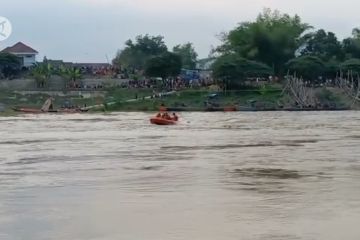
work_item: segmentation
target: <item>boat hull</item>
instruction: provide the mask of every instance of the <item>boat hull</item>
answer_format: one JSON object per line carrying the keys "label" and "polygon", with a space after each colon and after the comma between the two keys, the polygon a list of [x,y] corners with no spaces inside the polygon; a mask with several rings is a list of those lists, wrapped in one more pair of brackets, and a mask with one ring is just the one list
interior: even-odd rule
{"label": "boat hull", "polygon": [[28,113],[34,114],[41,113],[45,113],[39,109],[25,108],[13,108],[13,110],[17,112]]}
{"label": "boat hull", "polygon": [[14,111],[24,113],[34,114],[49,113],[81,113],[86,112],[89,110],[79,109],[60,109],[45,111],[40,110],[42,109],[24,108],[13,108]]}
{"label": "boat hull", "polygon": [[177,121],[165,119],[164,118],[160,118],[154,117],[156,118],[151,118],[150,120],[151,124],[158,125],[173,125],[177,124]]}

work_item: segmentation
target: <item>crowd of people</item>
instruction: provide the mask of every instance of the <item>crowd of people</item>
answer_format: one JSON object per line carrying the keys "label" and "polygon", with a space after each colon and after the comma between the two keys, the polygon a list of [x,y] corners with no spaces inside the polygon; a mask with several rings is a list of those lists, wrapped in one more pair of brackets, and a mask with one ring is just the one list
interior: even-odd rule
{"label": "crowd of people", "polygon": [[128,69],[116,67],[112,65],[103,63],[99,64],[80,64],[75,63],[75,64],[70,65],[80,70],[83,79],[93,79],[93,81],[98,80],[97,84],[88,84],[84,81],[80,80],[73,84],[66,86],[67,89],[81,89],[96,90],[103,89],[105,82],[102,80],[112,79],[111,87],[116,87],[134,89],[158,89],[170,91],[191,88],[205,87],[211,85],[213,82],[210,75],[203,76],[198,72],[194,75],[195,70],[190,74],[183,70],[177,77],[171,77],[164,79],[160,78],[151,78],[145,77],[143,72],[135,69]]}
{"label": "crowd of people", "polygon": [[200,80],[196,79],[192,80],[184,80],[184,79],[180,77],[175,77],[177,78],[169,78],[164,80],[159,78],[147,78],[143,80],[131,80],[122,83],[118,86],[122,88],[137,89],[154,89],[156,88],[170,91],[175,90],[177,90],[189,88],[194,88],[210,86],[212,82],[204,80]]}

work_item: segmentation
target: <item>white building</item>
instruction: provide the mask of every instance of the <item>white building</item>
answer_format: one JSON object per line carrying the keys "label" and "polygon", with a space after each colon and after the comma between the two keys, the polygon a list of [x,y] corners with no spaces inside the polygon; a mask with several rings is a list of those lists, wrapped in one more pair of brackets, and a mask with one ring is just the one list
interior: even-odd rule
{"label": "white building", "polygon": [[1,51],[1,52],[8,53],[12,54],[16,56],[20,59],[21,65],[22,67],[26,67],[27,68],[32,66],[36,64],[36,56],[38,53],[37,51],[21,42],[19,42],[14,45],[10,47],[8,47]]}

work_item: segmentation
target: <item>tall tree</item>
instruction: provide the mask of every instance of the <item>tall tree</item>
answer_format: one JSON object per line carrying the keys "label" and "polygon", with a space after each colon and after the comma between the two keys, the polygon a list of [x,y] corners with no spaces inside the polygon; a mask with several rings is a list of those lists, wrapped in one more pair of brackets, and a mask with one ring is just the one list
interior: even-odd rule
{"label": "tall tree", "polygon": [[68,83],[71,87],[75,87],[77,83],[78,80],[81,79],[82,75],[80,69],[79,69],[75,67],[71,67],[67,68],[63,66],[61,66],[60,70],[60,74]]}
{"label": "tall tree", "polygon": [[198,55],[195,50],[192,43],[188,43],[181,45],[177,45],[173,48],[173,52],[177,54],[181,57],[183,68],[190,69],[195,69],[196,65],[197,57]]}
{"label": "tall tree", "polygon": [[356,28],[354,28],[352,32],[352,37],[347,38],[343,40],[343,47],[346,55],[346,59],[356,58],[360,58],[360,29]]}
{"label": "tall tree", "polygon": [[224,44],[218,48],[218,51],[223,54],[230,53],[235,53],[244,58],[261,62],[263,62],[274,68],[276,74],[281,74],[284,70],[284,66],[287,61],[295,57],[295,53],[301,44],[300,38],[305,31],[311,28],[311,26],[302,22],[300,17],[296,15],[292,17],[287,14],[282,14],[278,11],[272,11],[269,9],[265,9],[257,18],[254,22],[241,22],[238,27],[223,36]]}
{"label": "tall tree", "polygon": [[32,70],[32,74],[35,79],[37,83],[37,86],[41,88],[45,87],[51,77],[53,73],[53,69],[51,65],[52,64],[46,63],[48,64],[43,63],[35,66]]}
{"label": "tall tree", "polygon": [[225,89],[236,88],[243,86],[247,78],[254,77],[264,77],[274,74],[271,68],[265,64],[245,59],[241,57],[236,54],[227,54],[217,58],[217,59],[212,66],[213,74],[215,78],[221,82]]}
{"label": "tall tree", "polygon": [[360,59],[358,59],[352,58],[354,59],[350,59],[344,62],[340,65],[340,69],[345,73],[348,71],[352,71],[352,72],[357,74],[360,75]]}
{"label": "tall tree", "polygon": [[117,55],[113,61],[113,63],[119,66],[127,68],[132,68],[141,70],[144,69],[147,60],[155,56],[158,56],[166,52],[167,52],[167,46],[165,45],[164,38],[161,36],[140,35],[136,37],[135,42],[131,40],[126,41],[124,50],[118,52]]}
{"label": "tall tree", "polygon": [[7,78],[11,77],[15,75],[20,71],[21,65],[19,59],[19,58],[12,54],[8,53],[0,53],[0,79],[3,78]]}
{"label": "tall tree", "polygon": [[287,64],[287,66],[291,74],[295,74],[299,76],[304,78],[306,80],[317,80],[319,76],[320,77],[326,72],[326,68],[325,64],[319,57],[313,56],[303,56],[290,60]]}
{"label": "tall tree", "polygon": [[342,60],[344,57],[344,53],[341,44],[338,40],[335,34],[331,32],[327,32],[322,29],[315,32],[307,34],[303,37],[304,41],[303,47],[301,51],[301,55],[310,55],[320,57],[323,61],[327,62],[331,60]]}
{"label": "tall tree", "polygon": [[145,70],[145,74],[150,77],[160,77],[164,80],[169,77],[173,77],[178,75],[181,71],[181,69],[182,65],[180,56],[174,53],[168,52],[158,56],[154,57],[148,60],[146,66]]}

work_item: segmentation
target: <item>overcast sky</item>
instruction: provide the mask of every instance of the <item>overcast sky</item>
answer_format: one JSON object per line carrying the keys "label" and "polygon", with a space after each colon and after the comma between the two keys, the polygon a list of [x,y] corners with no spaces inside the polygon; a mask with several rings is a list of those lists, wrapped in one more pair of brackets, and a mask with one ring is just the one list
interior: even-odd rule
{"label": "overcast sky", "polygon": [[353,27],[360,26],[360,15],[358,11],[360,7],[360,0],[344,0],[340,1],[330,0],[0,0],[0,16],[7,17],[13,24],[13,34],[9,39],[0,43],[0,49],[18,42],[22,41],[39,51],[38,61],[45,55],[50,59],[60,59],[76,62],[106,62],[107,58],[112,59],[117,50],[122,48],[126,40],[140,34],[163,35],[167,44],[171,48],[176,44],[188,42],[193,42],[200,57],[206,57],[212,47],[219,44],[216,35],[221,32],[231,30],[238,22],[253,20],[264,7],[268,7],[292,14],[298,13],[305,22],[309,23],[315,27],[333,31],[341,38],[349,36]]}

